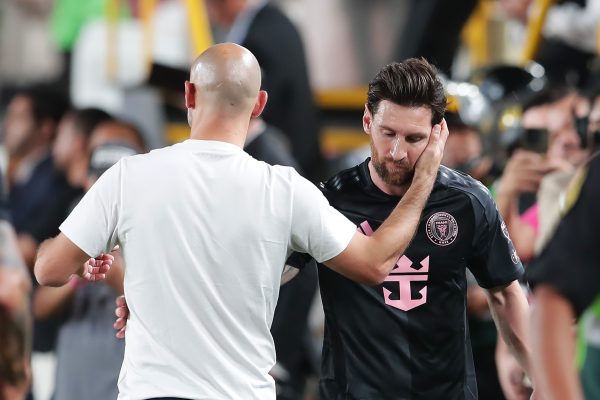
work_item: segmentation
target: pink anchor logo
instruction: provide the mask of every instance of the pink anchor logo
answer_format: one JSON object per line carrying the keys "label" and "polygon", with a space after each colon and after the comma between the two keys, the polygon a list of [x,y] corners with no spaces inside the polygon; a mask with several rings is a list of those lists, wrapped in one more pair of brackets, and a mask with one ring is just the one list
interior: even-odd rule
{"label": "pink anchor logo", "polygon": [[[411,282],[416,281],[427,281],[429,269],[429,256],[425,257],[420,263],[421,267],[420,269],[411,268],[414,262],[404,255],[402,255],[397,262],[395,268],[391,271],[389,276],[384,280],[387,282],[398,282],[399,288],[399,299],[390,299],[392,292],[384,287],[383,292],[385,303],[393,307],[404,311],[408,311],[426,303],[427,299],[427,286],[423,287],[419,292],[420,298],[413,299],[411,289]],[[370,236],[374,232],[366,220],[359,226],[366,236]]]}

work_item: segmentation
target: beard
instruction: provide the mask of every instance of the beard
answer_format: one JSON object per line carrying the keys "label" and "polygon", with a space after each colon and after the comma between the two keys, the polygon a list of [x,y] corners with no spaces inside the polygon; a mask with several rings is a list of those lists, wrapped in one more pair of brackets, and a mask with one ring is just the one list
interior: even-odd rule
{"label": "beard", "polygon": [[410,166],[409,162],[405,159],[400,161],[394,161],[390,156],[381,157],[371,142],[371,159],[374,169],[382,180],[388,185],[402,187],[409,186],[413,179],[415,171],[413,166]]}

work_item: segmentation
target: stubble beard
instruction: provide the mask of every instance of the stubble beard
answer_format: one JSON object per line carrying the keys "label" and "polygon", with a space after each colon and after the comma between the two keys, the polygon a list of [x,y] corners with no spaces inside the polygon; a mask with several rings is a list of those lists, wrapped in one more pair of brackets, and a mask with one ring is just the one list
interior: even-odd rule
{"label": "stubble beard", "polygon": [[[371,161],[376,172],[385,184],[401,188],[409,187],[412,182],[415,173],[414,168],[410,166],[407,160],[394,161],[389,157],[381,157],[375,148],[371,142]],[[393,162],[394,168],[390,170],[389,165]]]}

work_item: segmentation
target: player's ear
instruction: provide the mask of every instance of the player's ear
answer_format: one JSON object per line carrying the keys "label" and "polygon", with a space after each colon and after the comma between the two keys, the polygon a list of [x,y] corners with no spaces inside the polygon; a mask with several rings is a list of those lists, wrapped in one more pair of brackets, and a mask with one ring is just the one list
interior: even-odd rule
{"label": "player's ear", "polygon": [[365,107],[362,120],[363,124],[363,128],[366,134],[371,134],[371,130],[372,117],[371,113],[368,108],[366,104]]}

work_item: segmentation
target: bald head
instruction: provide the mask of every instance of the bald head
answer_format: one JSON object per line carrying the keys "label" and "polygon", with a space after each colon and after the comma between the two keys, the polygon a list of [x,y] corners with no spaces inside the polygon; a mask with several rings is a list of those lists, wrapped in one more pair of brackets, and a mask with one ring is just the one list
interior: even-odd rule
{"label": "bald head", "polygon": [[194,62],[192,66],[190,80],[195,86],[197,98],[203,103],[207,102],[228,113],[238,113],[252,109],[256,101],[261,83],[261,74],[259,65],[253,54],[242,46],[230,43],[224,43],[212,46],[201,54]]}

